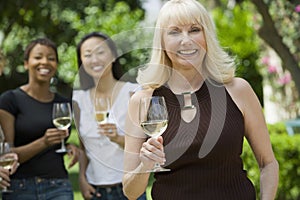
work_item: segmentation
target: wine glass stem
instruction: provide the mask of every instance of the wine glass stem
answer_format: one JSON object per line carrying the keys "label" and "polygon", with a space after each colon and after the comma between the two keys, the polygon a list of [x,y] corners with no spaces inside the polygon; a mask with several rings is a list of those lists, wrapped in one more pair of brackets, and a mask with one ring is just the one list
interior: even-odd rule
{"label": "wine glass stem", "polygon": [[66,149],[64,141],[64,139],[61,139],[61,149]]}

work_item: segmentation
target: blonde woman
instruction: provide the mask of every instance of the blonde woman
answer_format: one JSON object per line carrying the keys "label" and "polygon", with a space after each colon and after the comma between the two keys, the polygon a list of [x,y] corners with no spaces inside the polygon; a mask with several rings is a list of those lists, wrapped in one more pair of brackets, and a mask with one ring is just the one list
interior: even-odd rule
{"label": "blonde woman", "polygon": [[[194,200],[205,199],[216,200],[220,199],[241,200],[256,199],[255,189],[243,168],[243,162],[240,156],[242,152],[243,141],[246,137],[251,147],[261,170],[260,200],[274,200],[277,191],[279,166],[272,149],[268,132],[260,104],[250,85],[244,79],[234,77],[235,67],[234,60],[219,45],[214,28],[214,24],[205,8],[198,2],[194,0],[170,0],[161,8],[156,25],[153,42],[153,50],[151,59],[146,68],[140,70],[137,79],[145,89],[136,93],[130,100],[125,140],[125,172],[123,178],[123,191],[129,199],[134,199],[145,191],[149,177],[149,171],[157,161],[171,172],[156,172],[151,194],[153,199],[185,199]],[[139,124],[137,108],[141,98],[151,96],[163,96],[166,100],[169,116],[168,126],[165,132],[158,139],[146,138]]]}

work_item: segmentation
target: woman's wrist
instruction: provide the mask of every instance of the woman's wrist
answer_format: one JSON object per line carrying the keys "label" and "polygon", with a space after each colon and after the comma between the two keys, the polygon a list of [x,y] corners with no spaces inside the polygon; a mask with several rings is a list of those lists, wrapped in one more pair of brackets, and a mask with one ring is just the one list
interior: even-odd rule
{"label": "woman's wrist", "polygon": [[124,148],[125,137],[117,134],[115,137],[110,137],[110,140],[115,143],[116,143],[123,148]]}

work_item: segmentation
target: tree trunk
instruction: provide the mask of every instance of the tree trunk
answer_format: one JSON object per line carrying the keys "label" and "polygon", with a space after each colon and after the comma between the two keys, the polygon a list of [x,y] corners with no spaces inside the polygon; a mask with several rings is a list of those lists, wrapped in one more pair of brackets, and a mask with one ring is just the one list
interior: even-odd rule
{"label": "tree trunk", "polygon": [[279,34],[275,26],[275,24],[270,15],[268,10],[268,6],[261,0],[251,0],[263,18],[263,25],[260,29],[258,34],[270,47],[274,49],[274,50],[278,55],[281,59],[283,64],[283,67],[290,71],[292,78],[295,83],[298,94],[300,94],[300,68],[297,60],[294,56],[290,51],[288,47],[283,43],[283,39]]}

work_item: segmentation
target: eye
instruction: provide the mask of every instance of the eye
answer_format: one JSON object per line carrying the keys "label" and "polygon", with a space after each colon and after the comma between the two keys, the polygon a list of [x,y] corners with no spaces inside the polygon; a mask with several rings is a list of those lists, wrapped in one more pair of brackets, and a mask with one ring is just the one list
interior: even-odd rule
{"label": "eye", "polygon": [[52,61],[56,61],[56,58],[54,57],[48,57],[48,60]]}
{"label": "eye", "polygon": [[169,35],[175,35],[180,33],[181,32],[177,29],[170,29],[172,30],[168,30],[167,33]]}
{"label": "eye", "polygon": [[101,50],[102,51],[97,51],[96,54],[99,55],[106,53],[105,52]]}
{"label": "eye", "polygon": [[33,56],[35,57],[33,58],[38,60],[42,58],[41,56]]}
{"label": "eye", "polygon": [[86,59],[87,58],[91,57],[91,54],[85,54],[83,55]]}
{"label": "eye", "polygon": [[190,31],[191,33],[195,33],[200,32],[203,30],[199,27],[192,27]]}

